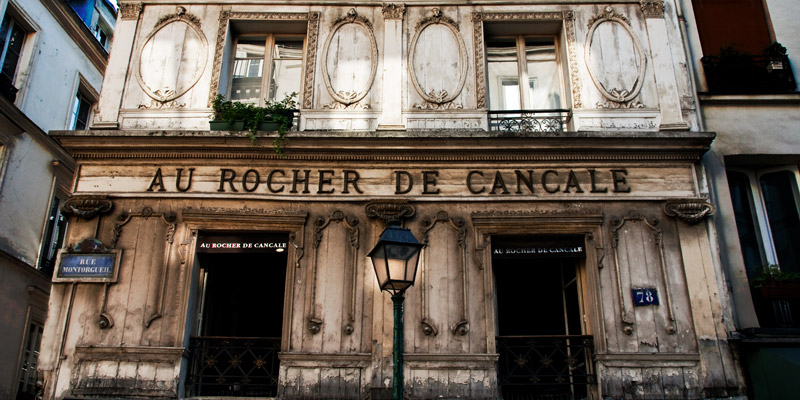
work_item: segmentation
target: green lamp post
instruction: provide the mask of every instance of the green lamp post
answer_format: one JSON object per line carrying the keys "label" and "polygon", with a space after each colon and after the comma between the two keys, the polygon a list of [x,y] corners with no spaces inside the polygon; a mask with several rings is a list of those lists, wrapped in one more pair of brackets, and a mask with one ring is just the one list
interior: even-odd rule
{"label": "green lamp post", "polygon": [[403,330],[403,309],[404,293],[406,289],[414,284],[421,250],[423,247],[410,231],[395,224],[390,224],[380,236],[378,242],[369,254],[373,264],[380,289],[390,292],[393,305],[394,316],[393,339],[393,400],[402,400],[404,383],[403,372],[403,353],[404,349]]}

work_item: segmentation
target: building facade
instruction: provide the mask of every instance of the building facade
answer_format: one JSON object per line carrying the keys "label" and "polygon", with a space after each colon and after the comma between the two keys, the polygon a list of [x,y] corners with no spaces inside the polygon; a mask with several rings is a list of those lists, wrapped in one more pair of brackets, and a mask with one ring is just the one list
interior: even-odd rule
{"label": "building facade", "polygon": [[[380,292],[368,254],[389,220],[401,221],[425,245],[415,286],[405,292],[405,391],[408,398],[727,398],[745,395],[745,382],[728,333],[734,330],[728,287],[720,263],[705,172],[700,162],[716,135],[701,129],[679,3],[668,1],[590,3],[511,1],[373,3],[316,1],[251,3],[192,1],[177,6],[158,2],[123,3],[97,111],[89,129],[52,133],[78,162],[73,192],[65,207],[73,212],[55,275],[40,365],[46,398],[145,397],[387,398],[392,384],[392,306],[388,295]],[[209,119],[219,94],[243,104],[265,106],[296,95],[296,127],[284,134],[266,131],[209,130]]]}
{"label": "building facade", "polygon": [[710,188],[718,212],[715,219],[721,257],[731,290],[736,330],[733,335],[739,341],[750,397],[758,399],[798,397],[800,390],[790,381],[798,372],[796,363],[800,333],[800,298],[797,293],[799,264],[794,245],[799,227],[797,169],[800,146],[796,137],[800,123],[800,96],[796,84],[798,64],[796,58],[800,51],[799,31],[793,21],[800,13],[800,7],[794,2],[768,0],[763,2],[733,1],[723,5],[708,1],[694,1],[685,3],[689,23],[687,32],[697,76],[702,119],[705,129],[717,132],[717,137],[703,160],[710,177]]}
{"label": "building facade", "polygon": [[81,20],[64,1],[28,1],[0,0],[0,114],[0,238],[0,300],[3,310],[0,314],[0,334],[4,339],[0,351],[0,399],[33,399],[38,391],[36,368],[40,343],[47,312],[50,281],[58,250],[64,238],[66,220],[59,209],[71,193],[71,185],[76,165],[71,156],[45,132],[54,129],[85,129],[91,116],[91,108],[96,103],[105,68],[107,54]]}

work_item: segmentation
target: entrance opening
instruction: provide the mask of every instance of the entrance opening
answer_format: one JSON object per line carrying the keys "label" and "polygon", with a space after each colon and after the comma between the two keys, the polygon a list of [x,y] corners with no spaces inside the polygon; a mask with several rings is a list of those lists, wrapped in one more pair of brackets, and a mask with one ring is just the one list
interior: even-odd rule
{"label": "entrance opening", "polygon": [[287,236],[276,234],[202,234],[198,236],[197,255],[200,271],[200,304],[195,333],[190,339],[191,365],[187,386],[190,396],[275,397],[277,393],[280,343],[282,330],[287,258]]}
{"label": "entrance opening", "polygon": [[498,380],[503,400],[532,399],[583,399],[589,396],[589,385],[594,382],[592,361],[593,339],[587,332],[583,317],[585,313],[582,300],[583,284],[582,267],[585,251],[582,237],[546,238],[531,236],[494,236],[492,240],[492,267],[494,279],[496,344],[499,355],[498,368]]}

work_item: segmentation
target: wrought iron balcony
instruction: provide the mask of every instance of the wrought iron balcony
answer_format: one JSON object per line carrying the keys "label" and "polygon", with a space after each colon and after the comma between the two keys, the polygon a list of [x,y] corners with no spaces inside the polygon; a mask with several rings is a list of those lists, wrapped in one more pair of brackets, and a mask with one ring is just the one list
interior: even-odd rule
{"label": "wrought iron balcony", "polygon": [[705,74],[709,92],[726,93],[777,93],[794,91],[796,87],[796,82],[787,56],[758,56],[737,54],[723,57],[715,56],[706,56],[701,59]]}
{"label": "wrought iron balcony", "polygon": [[542,399],[567,400],[587,398],[589,386],[595,384],[593,358],[594,350],[592,336],[497,336],[496,341],[499,355],[498,368],[498,381],[504,400]]}
{"label": "wrought iron balcony", "polygon": [[191,396],[272,397],[277,396],[277,389],[279,366],[278,353],[280,349],[280,338],[211,337],[191,337],[190,342],[190,362],[191,367],[186,386]]}
{"label": "wrought iron balcony", "polygon": [[511,133],[557,133],[564,132],[571,117],[571,111],[566,109],[549,109],[545,110],[494,110],[488,111],[488,118],[490,131],[506,132]]}

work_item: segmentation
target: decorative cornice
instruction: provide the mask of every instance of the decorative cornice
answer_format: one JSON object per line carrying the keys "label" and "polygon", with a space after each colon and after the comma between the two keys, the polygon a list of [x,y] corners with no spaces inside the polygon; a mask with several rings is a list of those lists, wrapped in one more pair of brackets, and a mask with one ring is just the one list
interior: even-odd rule
{"label": "decorative cornice", "polygon": [[142,11],[143,7],[143,3],[129,3],[119,3],[119,8],[120,18],[123,20],[134,20],[138,19]]}
{"label": "decorative cornice", "polygon": [[663,0],[642,0],[640,5],[643,15],[647,18],[657,18],[664,19],[664,4]]}
{"label": "decorative cornice", "polygon": [[98,215],[107,213],[112,209],[113,205],[112,201],[107,196],[101,195],[76,195],[69,198],[62,207],[62,212],[67,215],[75,215],[88,221]]}
{"label": "decorative cornice", "polygon": [[405,4],[396,4],[390,3],[392,4],[384,4],[382,7],[382,11],[384,19],[398,19],[402,20],[405,12]]}
{"label": "decorative cornice", "polygon": [[667,216],[677,218],[689,224],[696,224],[706,217],[715,214],[715,209],[713,205],[704,199],[683,199],[668,201],[664,207],[664,211]]}

